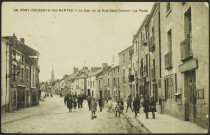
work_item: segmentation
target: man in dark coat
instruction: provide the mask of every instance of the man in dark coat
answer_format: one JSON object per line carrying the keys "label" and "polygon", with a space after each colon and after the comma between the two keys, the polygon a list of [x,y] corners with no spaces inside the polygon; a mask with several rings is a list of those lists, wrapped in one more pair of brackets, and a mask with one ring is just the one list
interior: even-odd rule
{"label": "man in dark coat", "polygon": [[121,97],[120,101],[121,105],[121,112],[123,112],[124,108],[124,102]]}
{"label": "man in dark coat", "polygon": [[67,107],[69,108],[69,112],[72,112],[73,100],[71,96],[70,96],[67,102]]}
{"label": "man in dark coat", "polygon": [[146,115],[146,119],[148,119],[148,112],[150,112],[149,103],[150,103],[148,98],[146,96],[143,102],[144,111]]}
{"label": "man in dark coat", "polygon": [[153,117],[151,117],[155,119],[155,112],[157,112],[156,107],[156,103],[153,97],[152,96],[149,104],[150,106],[150,110],[152,113]]}
{"label": "man in dark coat", "polygon": [[99,104],[100,112],[102,112],[103,102],[101,97],[100,96],[98,100]]}
{"label": "man in dark coat", "polygon": [[90,109],[91,100],[92,100],[90,96],[88,96],[87,100],[88,102],[89,112],[91,108]]}
{"label": "man in dark coat", "polygon": [[77,102],[77,101],[76,97],[73,98],[74,110],[76,110]]}
{"label": "man in dark coat", "polygon": [[136,96],[133,102],[133,106],[135,113],[135,117],[137,117],[137,116],[138,111],[139,113],[140,103],[137,98]]}
{"label": "man in dark coat", "polygon": [[80,107],[82,108],[83,107],[83,103],[84,97],[82,94],[80,97]]}
{"label": "man in dark coat", "polygon": [[78,108],[80,108],[80,98],[81,100],[80,95],[78,95],[77,99],[78,103],[77,101],[78,104]]}
{"label": "man in dark coat", "polygon": [[64,105],[68,103],[67,102],[69,97],[68,93],[66,96],[65,94],[64,101]]}
{"label": "man in dark coat", "polygon": [[132,112],[133,112],[132,105],[131,107],[132,101],[131,95],[129,97],[128,95],[127,104],[126,114],[129,107],[130,107]]}

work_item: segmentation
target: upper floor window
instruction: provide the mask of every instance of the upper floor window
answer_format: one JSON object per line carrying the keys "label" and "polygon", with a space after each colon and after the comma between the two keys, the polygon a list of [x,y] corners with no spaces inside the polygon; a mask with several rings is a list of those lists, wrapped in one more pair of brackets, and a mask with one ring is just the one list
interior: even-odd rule
{"label": "upper floor window", "polygon": [[166,2],[166,13],[170,12],[171,8],[171,3],[170,2]]}
{"label": "upper floor window", "polygon": [[13,79],[16,79],[16,65],[13,65],[12,67]]}
{"label": "upper floor window", "polygon": [[123,82],[125,82],[125,70],[123,70]]}
{"label": "upper floor window", "polygon": [[99,88],[100,86],[100,79],[99,81]]}
{"label": "upper floor window", "polygon": [[190,8],[185,12],[184,17],[184,23],[185,37],[188,38],[191,36],[192,30],[191,17],[191,8]]}
{"label": "upper floor window", "polygon": [[168,48],[169,52],[172,52],[172,34],[171,29],[170,29],[167,34],[168,36]]}
{"label": "upper floor window", "polygon": [[93,88],[94,86],[94,80],[93,82]]}
{"label": "upper floor window", "polygon": [[108,87],[109,85],[109,77],[108,79]]}

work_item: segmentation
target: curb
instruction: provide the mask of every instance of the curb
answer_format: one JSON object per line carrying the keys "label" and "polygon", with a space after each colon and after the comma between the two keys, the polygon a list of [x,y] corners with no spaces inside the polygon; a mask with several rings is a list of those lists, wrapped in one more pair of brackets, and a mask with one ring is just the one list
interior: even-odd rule
{"label": "curb", "polygon": [[135,116],[135,118],[141,125],[143,127],[150,133],[152,133],[141,121],[137,118]]}

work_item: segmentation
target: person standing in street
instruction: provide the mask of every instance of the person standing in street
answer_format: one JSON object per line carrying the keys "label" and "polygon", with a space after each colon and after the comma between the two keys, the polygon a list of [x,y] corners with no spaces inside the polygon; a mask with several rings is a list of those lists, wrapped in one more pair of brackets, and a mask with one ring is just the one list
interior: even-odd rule
{"label": "person standing in street", "polygon": [[121,97],[120,101],[121,107],[121,111],[123,114],[124,107],[124,103]]}
{"label": "person standing in street", "polygon": [[137,117],[137,113],[138,113],[140,107],[140,103],[137,98],[138,97],[135,97],[133,102],[133,106],[135,113],[135,117]]}
{"label": "person standing in street", "polygon": [[92,113],[91,117],[92,119],[97,117],[95,114],[97,110],[97,104],[95,100],[95,98],[93,98],[91,104],[91,109]]}
{"label": "person standing in street", "polygon": [[73,101],[72,96],[70,96],[67,102],[67,107],[69,108],[69,112],[72,112]]}
{"label": "person standing in street", "polygon": [[80,95],[78,95],[77,98],[78,108],[80,108]]}
{"label": "person standing in street", "polygon": [[117,113],[119,113],[119,118],[120,116],[121,109],[121,105],[120,101],[118,101],[115,108],[116,113],[115,117],[117,117]]}
{"label": "person standing in street", "polygon": [[89,110],[90,111],[91,98],[89,95],[87,99]]}
{"label": "person standing in street", "polygon": [[103,102],[101,97],[100,96],[98,100],[99,104],[100,112],[102,112]]}
{"label": "person standing in street", "polygon": [[131,95],[129,95],[127,101],[127,105],[126,114],[127,112],[129,107],[130,107],[132,112],[133,112],[132,107],[131,103],[132,105],[132,100]]}
{"label": "person standing in street", "polygon": [[64,105],[67,105],[67,100],[68,102],[69,95],[67,95],[69,94],[65,95],[64,100]]}
{"label": "person standing in street", "polygon": [[149,104],[149,100],[146,96],[143,102],[144,111],[146,115],[146,119],[148,119],[148,112],[150,112]]}
{"label": "person standing in street", "polygon": [[74,106],[74,110],[76,110],[77,102],[76,96],[75,98],[74,96],[73,102]]}
{"label": "person standing in street", "polygon": [[155,112],[157,112],[156,105],[156,101],[155,103],[154,97],[151,97],[150,104],[149,102],[150,108],[151,113],[152,112],[153,117],[151,117],[155,119]]}
{"label": "person standing in street", "polygon": [[80,97],[80,107],[82,108],[83,107],[83,103],[84,97],[82,94]]}
{"label": "person standing in street", "polygon": [[112,98],[110,97],[109,96],[108,105],[109,117],[110,119],[110,115],[113,104],[112,102]]}

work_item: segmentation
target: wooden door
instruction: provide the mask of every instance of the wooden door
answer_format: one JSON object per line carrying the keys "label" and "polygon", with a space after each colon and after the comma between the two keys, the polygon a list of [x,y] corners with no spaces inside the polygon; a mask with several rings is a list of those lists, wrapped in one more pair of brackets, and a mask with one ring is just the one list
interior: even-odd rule
{"label": "wooden door", "polygon": [[188,115],[187,113],[186,117],[187,115],[187,120],[192,121],[190,122],[195,122],[196,114],[196,81],[195,70],[191,71],[190,71],[186,73],[186,77],[187,81],[186,85],[188,86],[186,86],[187,90],[187,105],[186,107]]}

